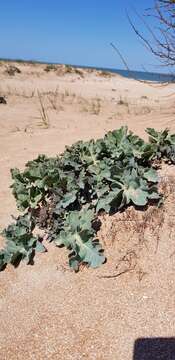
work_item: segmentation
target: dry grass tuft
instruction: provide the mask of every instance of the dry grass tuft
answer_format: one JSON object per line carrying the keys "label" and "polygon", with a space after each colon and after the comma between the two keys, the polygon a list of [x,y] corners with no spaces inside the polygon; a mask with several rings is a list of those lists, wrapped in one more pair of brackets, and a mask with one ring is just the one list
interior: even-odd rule
{"label": "dry grass tuft", "polygon": [[111,78],[113,75],[111,72],[102,70],[103,71],[99,71],[97,72],[98,76],[107,78]]}
{"label": "dry grass tuft", "polygon": [[129,104],[127,100],[125,99],[127,98],[122,98],[122,96],[120,96],[120,98],[118,102],[118,105],[129,107]]}
{"label": "dry grass tuft", "polygon": [[90,104],[90,110],[91,114],[98,115],[100,114],[101,108],[101,99],[99,98],[97,98],[91,101],[93,102]]}
{"label": "dry grass tuft", "polygon": [[42,122],[38,124],[40,125],[38,126],[41,126],[46,129],[48,129],[50,127],[50,123],[48,115],[46,109],[44,105],[44,102],[43,102],[41,93],[38,90],[37,94],[38,92],[38,98],[40,107],[39,111],[40,109],[40,114]]}
{"label": "dry grass tuft", "polygon": [[52,71],[56,71],[57,69],[56,65],[52,64],[50,64],[46,65],[46,67],[44,69],[44,71],[48,73]]}

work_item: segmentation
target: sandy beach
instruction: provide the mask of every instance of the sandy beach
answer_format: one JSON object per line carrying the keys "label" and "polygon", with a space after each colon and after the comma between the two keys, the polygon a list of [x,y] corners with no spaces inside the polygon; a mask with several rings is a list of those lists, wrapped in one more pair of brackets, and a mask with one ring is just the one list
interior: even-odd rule
{"label": "sandy beach", "polygon": [[[36,255],[34,266],[27,266],[24,262],[16,269],[9,265],[0,275],[0,360],[41,360],[45,359],[74,360],[86,359],[91,360],[132,360],[134,344],[138,338],[153,337],[173,337],[175,333],[175,217],[175,172],[173,166],[164,165],[159,172],[161,183],[167,194],[164,205],[161,209],[149,208],[145,213],[129,208],[125,214],[116,214],[112,217],[102,215],[102,227],[98,236],[104,246],[108,261],[97,270],[83,269],[77,274],[70,271],[67,262],[64,249],[57,249],[51,244],[46,244],[48,253]],[[175,120],[174,109],[175,101],[174,84],[165,85],[146,83],[100,71],[84,69],[73,69],[62,64],[48,68],[46,64],[0,62],[0,95],[5,97],[7,104],[0,104],[0,231],[11,222],[11,215],[17,215],[16,205],[10,189],[11,180],[10,169],[15,167],[23,169],[26,162],[35,158],[40,154],[54,156],[64,151],[66,145],[70,145],[79,140],[86,140],[103,136],[108,131],[126,125],[137,134],[146,139],[145,129],[150,126],[158,130],[167,127],[175,133]],[[129,218],[142,219],[145,215],[148,220],[146,228],[136,228]],[[123,275],[113,278],[104,277],[116,274],[116,266],[126,271]],[[13,75],[8,73],[11,66],[17,67],[21,72]],[[0,243],[3,247],[3,238]]]}

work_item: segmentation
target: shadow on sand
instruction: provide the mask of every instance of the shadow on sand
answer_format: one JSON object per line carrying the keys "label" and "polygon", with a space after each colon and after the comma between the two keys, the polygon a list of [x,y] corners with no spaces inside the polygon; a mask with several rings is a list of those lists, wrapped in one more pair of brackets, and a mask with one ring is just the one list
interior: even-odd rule
{"label": "shadow on sand", "polygon": [[135,341],[134,348],[133,360],[175,360],[175,338],[140,338]]}

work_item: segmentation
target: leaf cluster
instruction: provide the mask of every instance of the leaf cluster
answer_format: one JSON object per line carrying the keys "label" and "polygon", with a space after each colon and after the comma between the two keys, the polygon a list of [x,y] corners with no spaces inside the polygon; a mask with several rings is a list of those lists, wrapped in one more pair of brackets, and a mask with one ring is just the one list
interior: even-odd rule
{"label": "leaf cluster", "polygon": [[146,132],[148,133],[149,137],[149,141],[154,145],[155,149],[155,157],[158,159],[163,159],[167,162],[169,162],[173,164],[175,164],[175,134],[169,134],[169,130],[167,129],[164,130],[159,132],[155,131],[155,129],[151,128],[147,128]]}
{"label": "leaf cluster", "polygon": [[53,241],[58,247],[65,246],[69,251],[69,266],[77,272],[80,265],[84,263],[94,268],[100,266],[105,260],[102,249],[96,237],[97,228],[95,223],[101,210],[110,214],[120,210],[131,204],[137,207],[144,207],[151,201],[159,202],[161,198],[157,188],[158,178],[156,170],[152,166],[155,159],[165,158],[174,163],[174,147],[175,135],[170,135],[167,130],[160,133],[152,129],[146,129],[150,137],[150,142],[146,142],[139,137],[128,131],[128,127],[122,127],[117,130],[109,132],[101,139],[84,142],[80,141],[65,149],[64,153],[57,157],[51,159],[42,154],[36,159],[27,163],[23,172],[16,169],[11,170],[13,182],[11,188],[16,200],[18,209],[24,212],[14,223],[4,230],[3,234],[6,239],[6,248],[0,252],[0,266],[1,270],[8,262],[13,264],[17,260],[26,259],[28,264],[32,261],[34,253],[39,249],[43,251],[45,250],[39,238],[33,235],[34,227],[44,229],[49,241]]}
{"label": "leaf cluster", "polygon": [[42,243],[40,241],[39,237],[33,235],[34,223],[29,213],[24,215],[20,216],[16,219],[16,222],[8,226],[2,233],[6,240],[5,248],[0,251],[0,270],[4,269],[4,268],[9,262],[15,266],[22,260],[25,259],[28,264],[32,263],[33,258],[36,251],[39,252],[45,252],[46,250]]}

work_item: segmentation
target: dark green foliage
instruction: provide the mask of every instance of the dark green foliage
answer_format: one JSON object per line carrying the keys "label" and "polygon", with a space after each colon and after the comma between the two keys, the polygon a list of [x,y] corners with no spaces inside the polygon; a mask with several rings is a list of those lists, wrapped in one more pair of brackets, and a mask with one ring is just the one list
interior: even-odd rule
{"label": "dark green foliage", "polygon": [[149,139],[152,144],[154,145],[155,149],[155,156],[157,159],[161,159],[163,158],[164,160],[172,163],[175,164],[175,134],[172,135],[170,134],[168,129],[163,130],[165,131],[158,132],[154,130],[156,129],[151,128],[147,128],[146,131],[149,135]]}
{"label": "dark green foliage", "polygon": [[107,133],[103,139],[84,142],[80,141],[69,147],[59,157],[51,158],[41,155],[35,160],[28,162],[23,173],[16,169],[11,170],[13,181],[12,190],[17,202],[18,209],[24,211],[24,215],[19,217],[14,224],[10,225],[3,233],[6,239],[6,248],[0,252],[0,270],[9,262],[13,264],[25,258],[29,264],[32,260],[36,250],[45,250],[42,244],[37,237],[33,236],[34,226],[45,230],[48,240],[53,242],[58,246],[65,246],[70,250],[69,261],[70,267],[77,271],[83,262],[94,268],[100,266],[105,260],[101,247],[96,238],[96,232],[94,224],[100,211],[112,213],[132,204],[137,207],[145,207],[151,200],[158,203],[161,199],[157,188],[158,178],[157,173],[152,166],[154,160],[164,158],[174,163],[175,135],[170,135],[167,130],[159,133],[152,129],[147,129],[151,141],[147,143],[139,137],[128,131],[127,127],[121,127],[120,129]]}
{"label": "dark green foliage", "polygon": [[56,246],[61,246],[63,245],[72,251],[71,252],[69,258],[69,263],[72,268],[77,272],[79,268],[79,265],[83,262],[94,268],[98,267],[105,262],[105,258],[101,252],[101,247],[97,240],[94,240],[95,236],[95,231],[92,226],[92,223],[94,219],[94,211],[89,209],[83,209],[80,211],[71,211],[67,216],[66,220],[64,224],[64,230],[61,231],[55,240]]}
{"label": "dark green foliage", "polygon": [[133,204],[137,206],[144,206],[148,203],[149,199],[156,200],[160,199],[157,189],[155,185],[148,184],[157,182],[157,177],[153,169],[151,172],[151,169],[144,172],[143,170],[131,168],[133,169],[126,169],[121,172],[117,169],[113,169],[110,180],[112,185],[110,187],[111,191],[107,195],[100,198],[96,207],[97,213],[100,209],[104,209],[107,213],[113,208],[116,210],[123,208],[130,204]]}
{"label": "dark green foliage", "polygon": [[12,186],[13,195],[14,195],[17,201],[17,206],[20,210],[24,210],[28,208],[36,208],[38,203],[46,200],[46,197],[52,189],[60,186],[59,160],[58,158],[50,159],[42,155],[37,158],[37,159],[26,164],[26,168],[24,172],[21,173],[18,169],[11,170],[12,178],[14,182]]}
{"label": "dark green foliage", "polygon": [[38,237],[35,237],[32,232],[34,228],[34,224],[32,218],[30,214],[26,214],[22,216],[19,216],[16,220],[16,222],[8,226],[2,233],[6,241],[6,244],[4,249],[0,251],[0,270],[2,270],[6,264],[10,263],[14,265],[19,264],[17,263],[24,258],[29,265],[32,261],[35,251],[44,252],[45,250],[44,246],[43,246]]}

